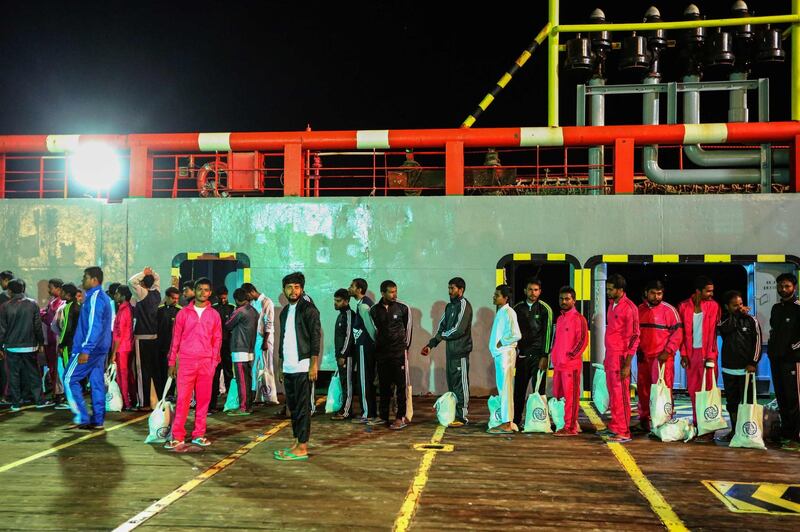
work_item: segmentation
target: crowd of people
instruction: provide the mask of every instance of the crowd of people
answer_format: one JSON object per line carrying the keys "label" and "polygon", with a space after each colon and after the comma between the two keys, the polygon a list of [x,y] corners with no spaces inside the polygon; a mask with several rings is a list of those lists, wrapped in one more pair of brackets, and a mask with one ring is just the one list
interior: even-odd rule
{"label": "crowd of people", "polygon": [[[238,406],[226,413],[232,416],[250,416],[254,403],[278,404],[276,380],[282,382],[295,440],[294,446],[274,452],[277,460],[306,460],[321,353],[322,327],[318,307],[305,292],[305,277],[299,271],[283,277],[282,292],[288,303],[282,308],[276,332],[274,302],[249,282],[233,291],[234,306],[228,302],[228,291],[203,278],[166,289],[162,298],[159,275],[148,267],[124,283],[111,283],[104,292],[102,268],[86,268],[80,287],[54,278],[47,283],[50,299],[43,309],[25,295],[26,283],[8,271],[0,272],[0,342],[3,359],[0,369],[2,400],[16,413],[27,399],[38,408],[70,409],[74,415],[73,430],[103,430],[106,394],[104,376],[108,365],[114,363],[124,410],[152,410],[164,396],[174,397],[176,408],[168,448],[183,453],[192,445],[207,447],[206,416],[219,410],[220,383],[238,398]],[[754,373],[762,351],[760,326],[736,290],[725,293],[722,308],[714,299],[714,284],[707,276],[696,279],[693,295],[676,308],[663,301],[664,287],[659,281],[648,282],[640,306],[626,296],[626,280],[613,274],[606,281],[608,299],[604,363],[611,415],[606,435],[612,441],[626,443],[636,431],[650,430],[649,393],[662,368],[668,388],[674,385],[674,358],[679,352],[693,406],[696,393],[716,379],[720,361],[716,335],[722,336],[721,368],[729,413],[734,420],[747,373]],[[541,298],[542,282],[535,278],[527,281],[524,300],[511,307],[512,289],[507,285],[497,286],[493,298],[496,310],[488,347],[494,363],[501,422],[488,432],[506,434],[518,432],[529,384],[544,395],[545,379],[537,376],[553,367],[552,396],[565,402],[564,426],[553,434],[558,437],[577,435],[583,355],[588,343],[588,321],[576,310],[576,292],[568,285],[559,289],[559,316]],[[368,281],[359,277],[333,294],[335,355],[344,399],[332,419],[402,431],[413,418],[408,356],[413,332],[410,307],[397,299],[398,285],[389,279],[380,284],[380,299],[376,304],[367,295]],[[768,350],[786,445],[800,449],[800,306],[796,298],[797,279],[789,273],[776,278],[780,301],[772,309]],[[435,333],[419,354],[425,356],[445,341],[447,388],[456,396],[455,428],[469,423],[469,363],[472,350],[472,306],[465,297],[466,281],[457,276],[448,282],[449,299]],[[638,365],[639,425],[631,428],[630,377],[634,357]],[[191,443],[187,443],[185,425],[192,404],[196,411]],[[91,416],[83,399],[88,387],[92,404]],[[276,333],[279,347],[275,364]],[[714,433],[697,439],[708,441]]]}

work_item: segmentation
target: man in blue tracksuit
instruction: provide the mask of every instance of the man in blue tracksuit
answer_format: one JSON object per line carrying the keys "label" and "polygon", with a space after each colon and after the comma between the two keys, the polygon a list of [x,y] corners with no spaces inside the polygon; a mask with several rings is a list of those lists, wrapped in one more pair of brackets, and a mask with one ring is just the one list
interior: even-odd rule
{"label": "man in blue tracksuit", "polygon": [[[112,339],[112,328],[111,321],[112,311],[110,299],[102,289],[103,275],[101,268],[96,266],[85,269],[83,277],[83,287],[86,293],[73,339],[73,347],[69,363],[65,373],[65,385],[68,402],[72,411],[75,415],[73,428],[85,430],[103,430],[105,407],[105,390],[104,377],[105,365]],[[88,376],[91,385],[92,407],[93,413],[90,420],[83,398],[80,381]]]}

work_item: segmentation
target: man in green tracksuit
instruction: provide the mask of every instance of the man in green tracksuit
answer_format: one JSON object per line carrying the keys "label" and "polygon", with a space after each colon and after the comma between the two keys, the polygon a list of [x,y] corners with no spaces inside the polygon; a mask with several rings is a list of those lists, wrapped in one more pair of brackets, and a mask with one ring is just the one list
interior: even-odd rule
{"label": "man in green tracksuit", "polygon": [[471,326],[472,322],[472,307],[468,300],[464,298],[465,282],[461,277],[455,277],[448,282],[448,289],[450,300],[440,321],[435,335],[421,351],[422,356],[428,356],[430,350],[438,345],[441,341],[446,341],[446,370],[448,390],[456,395],[457,401],[456,418],[450,427],[460,427],[467,423],[469,395],[469,355],[472,350]]}

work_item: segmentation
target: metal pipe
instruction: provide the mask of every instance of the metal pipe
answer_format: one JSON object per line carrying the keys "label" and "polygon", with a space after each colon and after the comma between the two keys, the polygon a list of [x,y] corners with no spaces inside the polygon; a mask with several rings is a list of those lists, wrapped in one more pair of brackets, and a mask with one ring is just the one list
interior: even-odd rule
{"label": "metal pipe", "polygon": [[[734,89],[729,92],[729,99],[728,122],[749,122],[749,114],[747,104],[747,89]],[[743,81],[747,79],[747,72],[731,72],[729,79],[732,81]]]}
{"label": "metal pipe", "polygon": [[[760,167],[760,149],[732,149],[710,150],[703,149],[699,144],[686,144],[684,148],[684,152],[689,160],[698,166],[707,167]],[[691,124],[700,124],[700,96],[699,91],[688,90],[683,93],[683,113],[684,123]],[[789,167],[789,150],[781,149],[772,152],[774,166]],[[687,83],[698,82],[700,77],[694,75],[684,76],[683,81]]]}
{"label": "metal pipe", "polygon": [[601,31],[645,31],[659,29],[672,30],[705,27],[739,26],[749,24],[756,25],[789,23],[796,24],[800,21],[800,9],[796,10],[793,0],[792,14],[786,15],[716,19],[679,21],[651,23],[626,23],[561,25],[555,24],[551,33],[571,33]]}
{"label": "metal pipe", "polygon": [[[588,153],[589,158],[588,185],[591,187],[589,191],[589,195],[598,195],[602,193],[602,189],[598,188],[604,184],[604,147],[601,145],[589,148]],[[593,126],[603,126],[605,113],[604,100],[604,95],[600,94],[591,94],[590,124]],[[593,78],[589,80],[589,86],[600,86],[605,84],[605,80],[601,78]]]}
{"label": "metal pipe", "polygon": [[[548,127],[555,127],[559,125],[559,76],[558,70],[559,58],[559,33],[551,30],[548,35]],[[559,0],[549,0],[549,24],[553,29],[558,25],[559,19]]]}

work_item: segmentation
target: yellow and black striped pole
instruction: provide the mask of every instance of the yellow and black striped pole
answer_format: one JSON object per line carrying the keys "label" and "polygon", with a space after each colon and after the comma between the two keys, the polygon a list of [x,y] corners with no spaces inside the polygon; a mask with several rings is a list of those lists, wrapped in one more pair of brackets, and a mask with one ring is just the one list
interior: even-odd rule
{"label": "yellow and black striped pole", "polygon": [[534,40],[497,82],[493,90],[486,95],[481,101],[478,106],[461,124],[461,128],[470,128],[481,114],[489,107],[496,97],[506,86],[511,80],[513,76],[528,60],[537,48],[547,37],[552,26],[548,23],[539,33]]}

